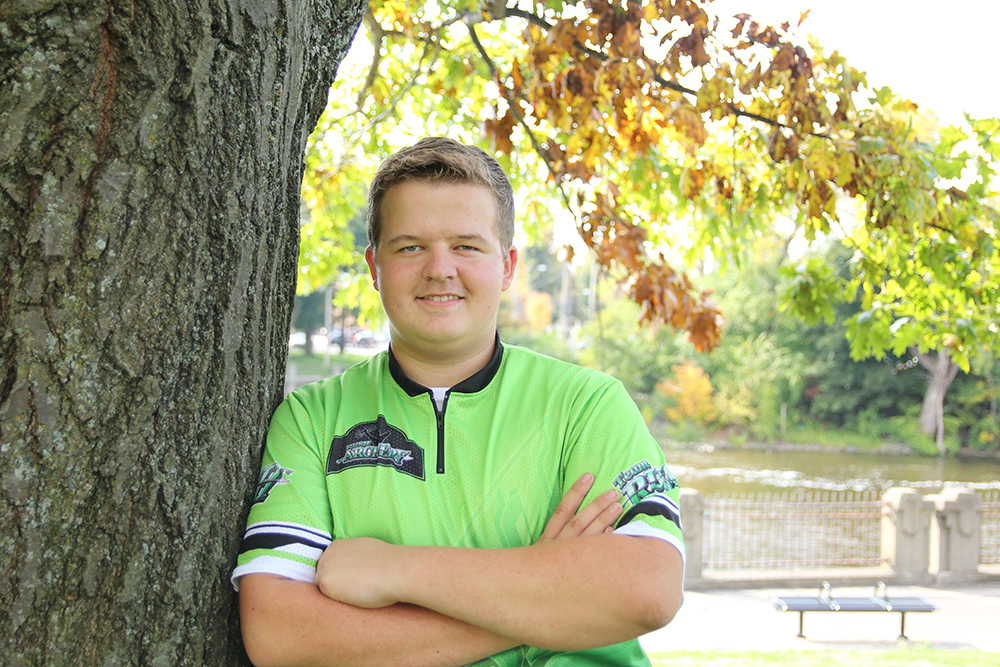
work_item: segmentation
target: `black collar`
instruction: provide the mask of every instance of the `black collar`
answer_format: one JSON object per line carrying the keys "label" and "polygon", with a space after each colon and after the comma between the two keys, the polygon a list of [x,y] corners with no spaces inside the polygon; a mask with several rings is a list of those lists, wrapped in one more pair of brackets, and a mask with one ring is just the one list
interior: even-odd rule
{"label": "black collar", "polygon": [[[503,348],[497,332],[495,339],[493,354],[485,366],[476,373],[450,388],[450,392],[469,393],[475,393],[486,388],[495,376],[499,369],[503,353]],[[414,381],[407,376],[399,364],[394,355],[390,344],[388,352],[389,356],[389,368],[392,376],[397,383],[409,396],[413,397],[430,391],[428,388]]]}

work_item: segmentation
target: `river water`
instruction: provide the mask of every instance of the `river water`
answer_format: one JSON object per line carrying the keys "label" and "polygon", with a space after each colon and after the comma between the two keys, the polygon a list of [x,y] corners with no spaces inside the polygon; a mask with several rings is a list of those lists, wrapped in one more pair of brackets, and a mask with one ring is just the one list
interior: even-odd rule
{"label": "river water", "polygon": [[906,455],[859,453],[825,450],[736,448],[732,449],[704,446],[697,449],[667,449],[666,454],[668,465],[683,487],[696,489],[703,494],[728,493],[816,491],[872,491],[880,494],[892,486],[912,487],[926,494],[935,493],[947,486],[962,486],[981,491],[1000,489],[1000,459],[941,458]]}

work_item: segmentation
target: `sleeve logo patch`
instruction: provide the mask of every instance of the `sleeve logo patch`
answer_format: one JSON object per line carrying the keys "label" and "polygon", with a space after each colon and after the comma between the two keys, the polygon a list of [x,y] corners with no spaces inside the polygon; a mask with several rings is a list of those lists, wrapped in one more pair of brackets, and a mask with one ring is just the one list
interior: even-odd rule
{"label": "sleeve logo patch", "polygon": [[376,421],[357,424],[341,437],[334,438],[331,445],[327,466],[327,474],[335,474],[354,467],[388,467],[424,481],[424,453],[422,448],[412,441],[399,429],[388,424],[383,415],[379,415]]}
{"label": "sleeve logo patch", "polygon": [[643,460],[615,477],[613,484],[633,507],[650,495],[667,492],[678,486],[677,481],[665,466],[654,467],[645,460]]}
{"label": "sleeve logo patch", "polygon": [[267,498],[275,486],[279,484],[287,484],[290,480],[286,478],[293,473],[292,469],[283,468],[277,461],[262,469],[260,474],[252,504],[263,503]]}

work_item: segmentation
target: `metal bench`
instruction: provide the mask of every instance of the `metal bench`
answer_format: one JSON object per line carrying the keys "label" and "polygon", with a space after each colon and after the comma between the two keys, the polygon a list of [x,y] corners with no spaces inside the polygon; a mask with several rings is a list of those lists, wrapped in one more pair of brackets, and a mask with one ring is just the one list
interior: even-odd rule
{"label": "metal bench", "polygon": [[905,630],[905,617],[907,612],[935,612],[939,608],[922,597],[889,597],[884,583],[879,582],[876,586],[874,595],[869,597],[846,597],[836,598],[832,596],[829,582],[823,582],[818,597],[771,597],[777,610],[799,612],[799,631],[796,637],[805,637],[803,630],[804,612],[899,612],[901,617],[900,633],[899,638],[906,639]]}

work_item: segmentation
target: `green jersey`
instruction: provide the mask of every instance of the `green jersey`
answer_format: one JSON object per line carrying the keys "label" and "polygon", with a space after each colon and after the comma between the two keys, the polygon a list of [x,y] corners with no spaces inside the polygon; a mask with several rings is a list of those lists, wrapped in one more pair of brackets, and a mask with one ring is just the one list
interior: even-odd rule
{"label": "green jersey", "polygon": [[[614,532],[663,539],[684,553],[679,515],[677,482],[664,465],[663,454],[619,380],[600,373],[497,342],[491,361],[480,372],[448,390],[439,406],[429,389],[409,380],[388,350],[337,376],[299,388],[288,396],[272,417],[259,481],[232,582],[249,573],[269,573],[312,583],[318,558],[332,539],[367,536],[394,544],[497,548],[528,546],[536,542],[561,498],[581,475],[590,471],[596,479],[584,505],[612,485],[621,492],[624,510]],[[481,661],[481,665],[649,665],[636,639],[610,647],[564,654],[522,646]]]}

